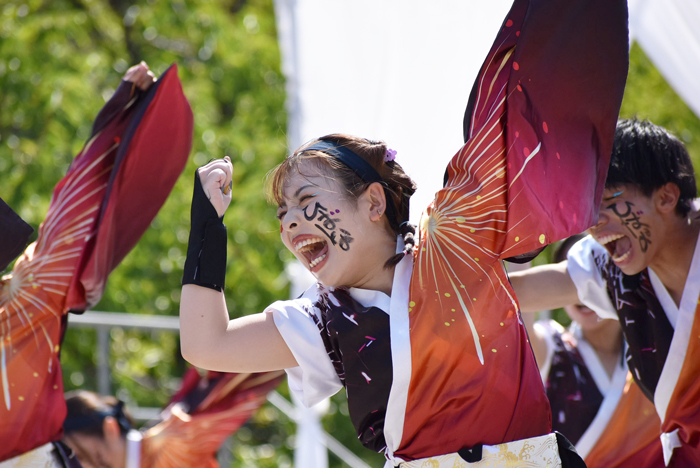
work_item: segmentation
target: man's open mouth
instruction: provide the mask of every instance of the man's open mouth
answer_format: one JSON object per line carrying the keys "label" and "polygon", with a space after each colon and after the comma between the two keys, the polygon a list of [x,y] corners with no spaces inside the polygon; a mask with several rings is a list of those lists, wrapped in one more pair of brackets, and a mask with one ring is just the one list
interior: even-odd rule
{"label": "man's open mouth", "polygon": [[325,259],[327,257],[328,249],[327,242],[319,237],[305,239],[299,242],[295,243],[294,247],[296,251],[302,254],[307,260],[310,269],[312,269]]}
{"label": "man's open mouth", "polygon": [[616,263],[620,263],[626,260],[631,255],[632,249],[632,243],[630,237],[620,234],[611,234],[598,239],[597,240],[600,244],[604,246],[611,256],[613,261]]}

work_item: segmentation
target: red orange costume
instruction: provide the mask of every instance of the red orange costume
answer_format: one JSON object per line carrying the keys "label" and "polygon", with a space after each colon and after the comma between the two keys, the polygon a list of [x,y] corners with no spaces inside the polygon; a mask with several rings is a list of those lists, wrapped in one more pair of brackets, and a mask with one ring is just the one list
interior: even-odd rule
{"label": "red orange costume", "polygon": [[201,467],[218,468],[216,453],[225,439],[241,427],[259,407],[266,402],[268,393],[280,383],[284,375],[283,371],[249,374],[243,374],[208,372],[202,377],[195,368],[190,368],[183,378],[183,387],[172,399],[170,404],[163,414],[167,416],[163,421],[145,431],[141,445],[141,453],[140,468],[156,468]]}
{"label": "red orange costume", "polygon": [[659,440],[659,419],[653,407],[633,381],[621,354],[613,374],[609,376],[595,351],[585,339],[578,324],[573,323],[570,330],[565,330],[554,321],[534,323],[547,342],[548,353],[543,363],[539,363],[553,415],[553,429],[562,433],[574,444],[589,468],[624,468],[630,466],[638,468],[660,468],[664,466],[661,444]]}
{"label": "red orange costume", "polygon": [[132,83],[123,82],[97,117],[90,138],[55,189],[47,216],[39,230],[38,238],[17,261],[11,274],[3,278],[0,286],[0,461],[12,458],[60,438],[65,411],[59,353],[69,311],[80,312],[96,304],[102,295],[108,275],[132,248],[156,215],[183,169],[190,150],[193,126],[192,114],[177,77],[177,68],[173,66],[145,92],[138,91]]}

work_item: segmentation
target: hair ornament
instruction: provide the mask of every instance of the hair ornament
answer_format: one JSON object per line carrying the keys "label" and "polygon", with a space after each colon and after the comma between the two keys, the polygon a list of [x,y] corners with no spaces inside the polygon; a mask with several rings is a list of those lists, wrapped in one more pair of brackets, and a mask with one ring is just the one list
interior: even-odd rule
{"label": "hair ornament", "polygon": [[384,162],[394,161],[396,157],[397,151],[390,148],[387,148],[386,153],[384,157]]}

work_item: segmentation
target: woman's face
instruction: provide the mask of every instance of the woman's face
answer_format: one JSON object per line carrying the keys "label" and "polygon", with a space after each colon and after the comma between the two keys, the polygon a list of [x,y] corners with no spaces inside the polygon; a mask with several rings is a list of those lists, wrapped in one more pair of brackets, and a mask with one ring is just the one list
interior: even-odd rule
{"label": "woman's face", "polygon": [[309,271],[323,284],[330,287],[347,286],[362,287],[363,280],[370,272],[377,260],[370,257],[374,246],[372,236],[379,234],[376,224],[371,221],[362,196],[357,200],[350,196],[340,184],[329,175],[330,171],[319,168],[314,162],[308,160],[301,163],[298,172],[291,173],[283,190],[283,203],[279,206],[277,215],[281,224],[281,237],[284,244]]}
{"label": "woman's face", "polygon": [[570,319],[578,323],[583,331],[593,331],[597,329],[602,325],[603,319],[600,319],[596,313],[585,305],[579,304],[563,307]]}

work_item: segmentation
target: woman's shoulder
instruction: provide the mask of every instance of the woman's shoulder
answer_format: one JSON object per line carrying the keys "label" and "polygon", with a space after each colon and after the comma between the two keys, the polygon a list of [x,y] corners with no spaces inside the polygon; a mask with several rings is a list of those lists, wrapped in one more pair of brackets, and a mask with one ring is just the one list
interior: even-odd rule
{"label": "woman's shoulder", "polygon": [[291,311],[298,311],[308,315],[312,315],[315,304],[317,304],[321,296],[322,287],[319,283],[314,283],[301,294],[298,297],[284,300],[279,300],[272,303],[265,309],[267,312],[274,311],[280,312]]}

